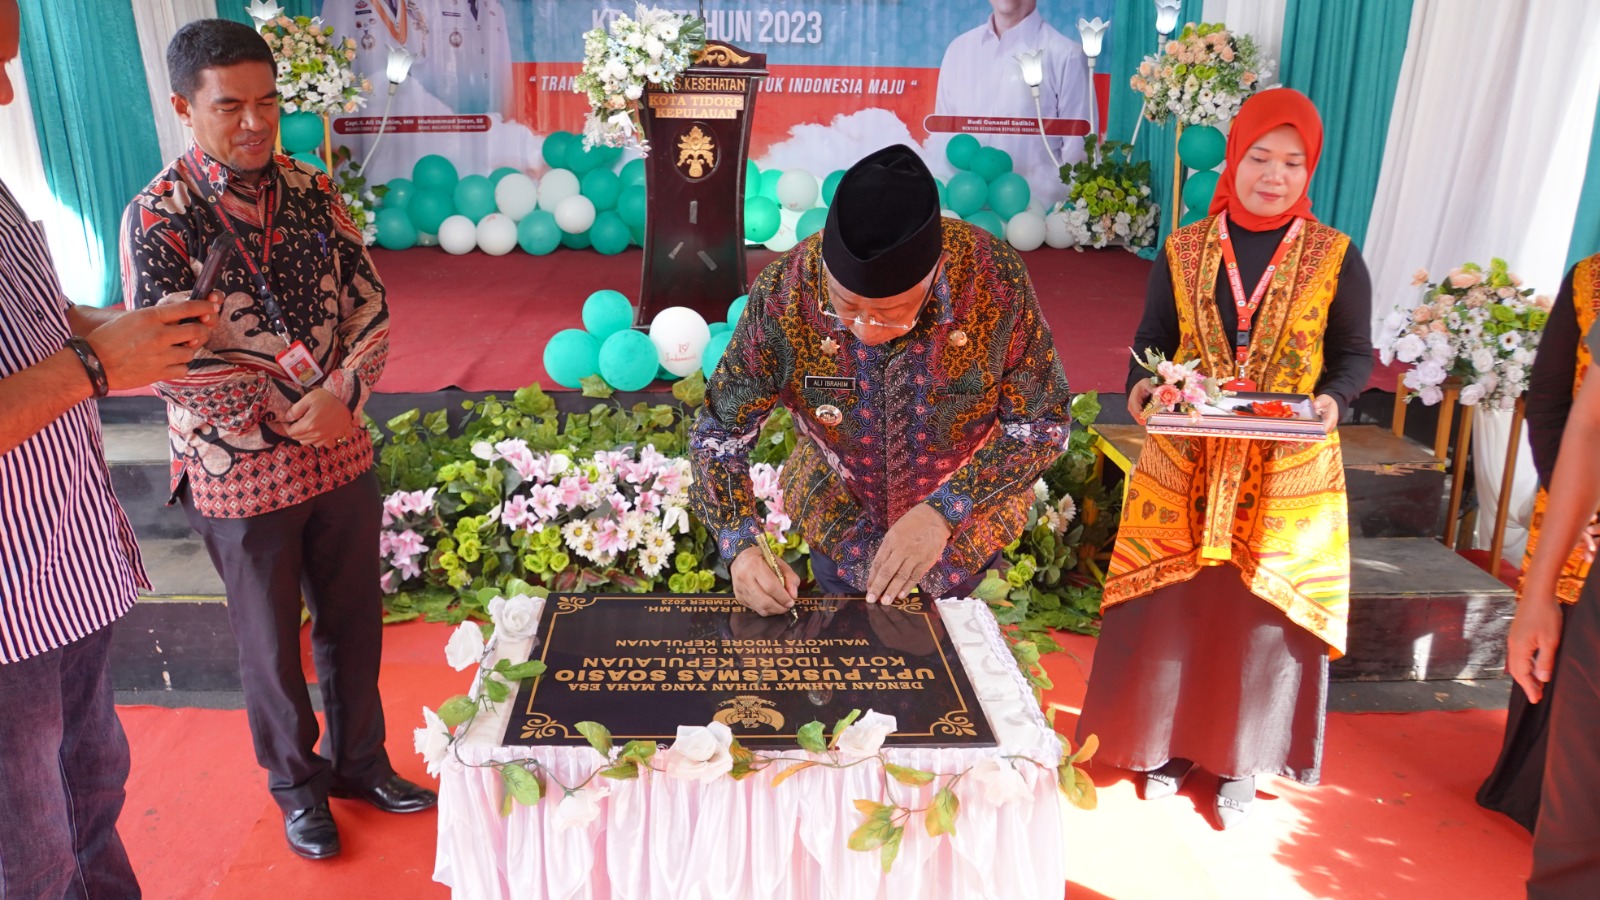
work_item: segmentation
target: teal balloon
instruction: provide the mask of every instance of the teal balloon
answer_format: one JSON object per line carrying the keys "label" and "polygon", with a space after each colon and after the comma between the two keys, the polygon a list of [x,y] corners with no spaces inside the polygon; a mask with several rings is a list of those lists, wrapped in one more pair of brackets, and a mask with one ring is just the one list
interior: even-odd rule
{"label": "teal balloon", "polygon": [[617,213],[630,228],[642,228],[645,223],[647,212],[647,196],[646,189],[642,184],[624,188],[617,201],[616,208]]}
{"label": "teal balloon", "polygon": [[417,239],[417,230],[410,220],[405,210],[398,208],[385,208],[377,211],[376,218],[377,235],[376,240],[381,247],[390,250],[404,250],[415,246]]}
{"label": "teal balloon", "polygon": [[324,124],[321,116],[308,112],[283,113],[279,119],[279,137],[283,150],[291,155],[314,150],[322,145],[324,137]]}
{"label": "teal balloon", "polygon": [[614,389],[624,391],[638,391],[649,385],[659,368],[658,352],[647,334],[630,328],[614,332],[603,340],[598,357],[599,375]]}
{"label": "teal balloon", "polygon": [[616,255],[628,247],[631,235],[627,225],[614,210],[606,210],[599,213],[588,234],[594,249],[603,255]]}
{"label": "teal balloon", "polygon": [[412,197],[417,191],[411,179],[397,178],[386,183],[386,191],[382,200],[382,208],[403,210],[407,208]]}
{"label": "teal balloon", "polygon": [[603,168],[603,155],[600,151],[605,148],[584,149],[581,138],[570,146],[566,152],[567,167],[580,177],[590,171]]}
{"label": "teal balloon", "polygon": [[716,368],[724,354],[733,334],[730,330],[713,334],[702,353],[702,371],[708,379]]}
{"label": "teal balloon", "polygon": [[940,207],[941,210],[948,208],[947,183],[943,180],[935,178],[935,181],[937,189]]}
{"label": "teal balloon", "polygon": [[782,170],[774,168],[761,172],[761,185],[760,192],[761,196],[769,198],[776,202],[778,198],[777,191],[777,185],[783,174]]}
{"label": "teal balloon", "polygon": [[588,232],[572,233],[563,232],[561,239],[561,244],[569,249],[582,250],[591,248],[592,242],[589,236]]}
{"label": "teal balloon", "polygon": [[947,187],[948,208],[964,218],[981,210],[988,199],[988,183],[980,176],[970,171],[962,171],[955,174],[950,180]]}
{"label": "teal balloon", "polygon": [[656,376],[657,380],[668,381],[675,381],[680,379],[680,376],[673,374],[664,368],[658,365],[658,370]]}
{"label": "teal balloon", "polygon": [[1206,209],[1191,209],[1182,215],[1179,222],[1180,227],[1192,224],[1205,218],[1208,214]]}
{"label": "teal balloon", "polygon": [[[604,289],[593,293],[586,299],[582,309],[582,320],[587,331],[602,341],[614,334],[631,328],[634,323],[635,311],[628,298],[617,290]],[[652,350],[651,361],[655,362],[655,355]]]}
{"label": "teal balloon", "polygon": [[761,243],[771,239],[778,232],[781,222],[780,208],[776,200],[763,195],[746,197],[744,213],[745,238],[750,242]]}
{"label": "teal balloon", "polygon": [[551,379],[563,387],[570,389],[580,389],[582,380],[597,373],[600,343],[594,336],[583,330],[572,328],[557,332],[546,345],[543,354],[544,369]]}
{"label": "teal balloon", "polygon": [[730,325],[735,325],[742,316],[748,304],[749,295],[745,294],[737,298],[730,304],[727,315],[727,321]]}
{"label": "teal balloon", "polygon": [[815,207],[802,213],[796,223],[795,230],[797,240],[803,240],[810,237],[822,229],[825,225],[828,212],[827,207]]}
{"label": "teal balloon", "polygon": [[444,220],[455,213],[451,192],[438,189],[424,188],[416,191],[407,207],[407,211],[413,224],[419,231],[436,234]]}
{"label": "teal balloon", "polygon": [[311,152],[300,152],[292,155],[293,159],[306,163],[316,169],[326,172],[327,170],[326,163],[319,154]]}
{"label": "teal balloon", "polygon": [[594,168],[580,178],[580,193],[592,201],[597,212],[614,209],[617,205],[622,186],[618,175],[605,168]]}
{"label": "teal balloon", "polygon": [[496,210],[493,182],[487,177],[482,175],[469,175],[459,180],[453,193],[454,204],[457,212],[468,217],[475,224],[485,216]]}
{"label": "teal balloon", "polygon": [[963,218],[974,226],[983,228],[998,238],[1004,239],[1004,222],[993,210],[982,210]]}
{"label": "teal balloon", "polygon": [[962,170],[970,170],[973,164],[974,156],[981,147],[976,137],[970,134],[958,134],[951,138],[946,147],[947,160],[956,168]]}
{"label": "teal balloon", "polygon": [[645,163],[642,158],[636,158],[623,165],[619,175],[624,188],[636,186],[643,187],[646,183],[647,172]]}
{"label": "teal balloon", "polygon": [[1204,171],[1213,169],[1224,161],[1226,150],[1226,138],[1220,130],[1213,126],[1187,126],[1178,141],[1178,154],[1183,163],[1190,168]]}
{"label": "teal balloon", "polygon": [[571,132],[557,131],[546,136],[542,146],[542,157],[549,168],[570,168],[567,161],[568,150],[576,144],[581,148],[581,140]]}
{"label": "teal balloon", "polygon": [[419,188],[447,191],[453,191],[459,179],[455,165],[441,155],[430,154],[420,158],[413,167],[412,180]]}
{"label": "teal balloon", "polygon": [[518,244],[524,251],[533,255],[545,255],[553,251],[560,245],[562,232],[556,222],[552,213],[544,210],[535,210],[523,218],[518,225]]}
{"label": "teal balloon", "polygon": [[501,179],[510,174],[519,173],[521,170],[514,167],[504,166],[494,170],[488,177],[492,186],[497,186]]}
{"label": "teal balloon", "polygon": [[731,331],[731,327],[729,323],[725,322],[712,322],[707,324],[712,337],[722,333]]}
{"label": "teal balloon", "polygon": [[1183,202],[1188,209],[1204,211],[1208,209],[1219,180],[1219,174],[1214,171],[1202,171],[1191,174],[1183,186],[1182,191]]}
{"label": "teal balloon", "polygon": [[643,247],[645,239],[644,225],[634,226],[629,226],[631,240],[634,245]]}
{"label": "teal balloon", "polygon": [[845,174],[845,170],[835,170],[825,177],[821,186],[820,195],[823,205],[831,205],[839,184]]}
{"label": "teal balloon", "polygon": [[1026,208],[1031,197],[1030,186],[1024,177],[1014,172],[1008,172],[1001,175],[988,185],[988,206],[1004,220],[1008,220],[1013,216]]}
{"label": "teal balloon", "polygon": [[761,170],[753,160],[747,160],[745,174],[744,190],[747,196],[759,192],[761,181]]}
{"label": "teal balloon", "polygon": [[588,151],[595,162],[595,168],[601,168],[614,173],[616,166],[622,155],[623,151],[621,147],[605,145],[599,145]]}
{"label": "teal balloon", "polygon": [[987,182],[992,182],[1002,175],[1012,171],[1013,163],[1009,154],[994,147],[981,147],[973,156],[971,170],[980,176]]}

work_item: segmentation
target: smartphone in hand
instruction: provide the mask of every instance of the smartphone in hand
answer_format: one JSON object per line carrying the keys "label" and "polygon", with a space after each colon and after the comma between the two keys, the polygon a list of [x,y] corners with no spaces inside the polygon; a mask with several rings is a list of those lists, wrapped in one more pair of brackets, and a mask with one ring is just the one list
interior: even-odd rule
{"label": "smartphone in hand", "polygon": [[[222,234],[212,241],[209,247],[200,272],[190,295],[191,299],[205,299],[214,289],[219,280],[223,269],[231,257],[234,250],[234,241],[228,234]],[[184,322],[200,321],[193,317],[182,320]]]}

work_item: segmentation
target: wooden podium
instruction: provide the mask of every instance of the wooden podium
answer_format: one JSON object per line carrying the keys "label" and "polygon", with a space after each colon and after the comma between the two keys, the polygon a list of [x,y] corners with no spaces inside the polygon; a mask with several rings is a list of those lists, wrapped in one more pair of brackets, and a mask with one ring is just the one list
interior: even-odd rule
{"label": "wooden podium", "polygon": [[758,81],[767,75],[765,54],[748,53],[724,42],[710,41],[669,92],[651,86],[645,92],[640,111],[644,136],[651,148],[646,158],[648,207],[639,309],[640,323],[647,323],[663,308],[683,305],[700,313],[708,322],[723,320],[728,304],[747,290],[744,244],[743,199],[750,129]]}

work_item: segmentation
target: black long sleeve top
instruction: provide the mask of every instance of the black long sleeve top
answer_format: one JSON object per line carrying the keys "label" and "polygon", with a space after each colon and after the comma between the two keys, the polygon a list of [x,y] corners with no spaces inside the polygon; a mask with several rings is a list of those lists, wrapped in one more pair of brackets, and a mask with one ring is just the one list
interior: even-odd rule
{"label": "black long sleeve top", "polygon": [[1580,339],[1573,288],[1573,271],[1569,270],[1562,283],[1542,334],[1538,351],[1531,369],[1525,400],[1526,417],[1532,454],[1539,481],[1548,489],[1555,466],[1565,425],[1574,399],[1573,387],[1576,376],[1578,343]]}
{"label": "black long sleeve top", "polygon": [[[1328,322],[1324,340],[1324,368],[1314,392],[1334,397],[1339,406],[1341,419],[1366,385],[1374,365],[1371,341],[1371,280],[1363,259],[1353,244],[1346,250],[1338,276],[1336,292],[1327,312]],[[1180,327],[1170,269],[1166,259],[1158,259],[1147,284],[1145,309],[1134,339],[1133,350],[1142,360],[1146,348],[1152,348],[1170,358],[1177,352],[1180,341]],[[1248,292],[1255,288],[1289,226],[1266,232],[1252,232],[1229,222],[1242,282]],[[1225,269],[1219,269],[1215,295],[1222,325],[1231,347],[1237,335],[1237,313]],[[1127,389],[1150,374],[1131,359]]]}

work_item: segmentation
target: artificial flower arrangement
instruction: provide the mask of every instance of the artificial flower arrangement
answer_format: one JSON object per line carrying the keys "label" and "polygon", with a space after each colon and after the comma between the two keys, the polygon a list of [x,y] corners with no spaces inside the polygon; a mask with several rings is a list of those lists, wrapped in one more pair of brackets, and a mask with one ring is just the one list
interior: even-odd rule
{"label": "artificial flower arrangement", "polygon": [[379,198],[360,171],[360,165],[353,161],[350,148],[340,144],[334,150],[333,157],[334,173],[333,180],[348,213],[357,229],[362,233],[365,246],[372,246],[376,240],[377,231],[376,214]]}
{"label": "artificial flower arrangement", "polygon": [[1387,317],[1384,328],[1388,338],[1381,342],[1380,353],[1385,364],[1398,360],[1412,367],[1403,375],[1403,384],[1430,406],[1443,400],[1445,380],[1455,378],[1463,382],[1458,401],[1465,406],[1482,405],[1492,409],[1511,409],[1528,386],[1530,370],[1553,302],[1547,296],[1535,296],[1508,267],[1504,260],[1495,258],[1487,270],[1474,263],[1463,264],[1435,283],[1424,269],[1415,274],[1412,284],[1422,289],[1422,302],[1408,310],[1398,308]]}
{"label": "artificial flower arrangement", "polygon": [[[1047,765],[1021,754],[989,757],[959,772],[938,773],[897,765],[883,756],[883,743],[898,727],[894,716],[854,709],[828,732],[823,722],[813,720],[797,729],[799,751],[757,752],[742,746],[725,723],[680,726],[670,747],[639,739],[616,747],[606,726],[588,720],[575,725],[598,755],[587,776],[568,785],[558,773],[531,756],[483,764],[498,770],[505,788],[501,815],[509,815],[515,804],[535,806],[549,796],[558,804],[554,824],[559,831],[588,826],[599,817],[612,782],[661,776],[710,785],[723,778],[767,777],[773,790],[798,772],[814,767],[843,769],[869,763],[881,769],[879,798],[859,798],[854,803],[863,818],[847,840],[852,851],[878,851],[882,872],[890,871],[907,827],[917,815],[929,837],[953,833],[962,805],[953,788],[965,779],[977,788],[965,791],[996,807],[1030,796],[1025,766],[1048,771]],[[459,755],[458,742],[467,734],[478,714],[510,698],[516,683],[543,675],[546,666],[536,659],[516,664],[505,658],[491,664],[498,640],[523,640],[533,636],[537,626],[537,608],[532,596],[493,597],[486,601],[493,629],[487,641],[478,623],[461,623],[446,644],[446,661],[459,672],[476,667],[475,693],[452,696],[437,709],[423,708],[424,726],[414,730],[414,746],[435,778],[447,766],[469,766]],[[1076,752],[1058,731],[1062,752],[1054,773],[1058,788],[1078,808],[1093,809],[1097,804],[1095,785],[1083,766],[1093,757],[1099,742],[1091,735]],[[923,787],[935,786],[928,803],[919,805]]]}
{"label": "artificial flower arrangement", "polygon": [[1201,360],[1197,358],[1182,364],[1170,362],[1162,353],[1147,347],[1144,358],[1140,359],[1137,352],[1130,350],[1141,367],[1152,373],[1148,381],[1152,389],[1152,395],[1144,410],[1146,416],[1164,412],[1178,412],[1197,420],[1204,406],[1213,406],[1231,393],[1222,387],[1218,380],[1197,370]]}
{"label": "artificial flower arrangement", "polygon": [[1222,23],[1187,23],[1177,37],[1168,41],[1161,53],[1145,57],[1129,85],[1144,96],[1144,117],[1159,125],[1173,115],[1184,125],[1224,125],[1235,116],[1244,100],[1259,89],[1272,74],[1273,63],[1263,58],[1252,36],[1232,33]]}
{"label": "artificial flower arrangement", "polygon": [[355,111],[365,104],[367,95],[372,89],[370,81],[354,72],[353,62],[356,57],[356,45],[353,39],[335,37],[331,26],[324,24],[321,18],[280,15],[263,23],[259,30],[277,61],[277,78],[282,110],[287,113],[307,112],[319,115]]}
{"label": "artificial flower arrangement", "polygon": [[1084,137],[1086,159],[1061,168],[1062,179],[1071,186],[1066,202],[1053,215],[1063,216],[1073,246],[1101,248],[1114,244],[1124,245],[1130,252],[1154,245],[1161,208],[1153,201],[1149,161],[1131,162],[1132,145],[1111,141],[1100,141],[1094,134]]}
{"label": "artificial flower arrangement", "polygon": [[639,4],[633,17],[619,15],[612,20],[608,29],[597,27],[584,34],[585,57],[573,90],[586,95],[590,106],[583,129],[584,147],[638,145],[642,152],[648,152],[637,110],[647,84],[671,91],[677,79],[707,42],[705,20]]}

